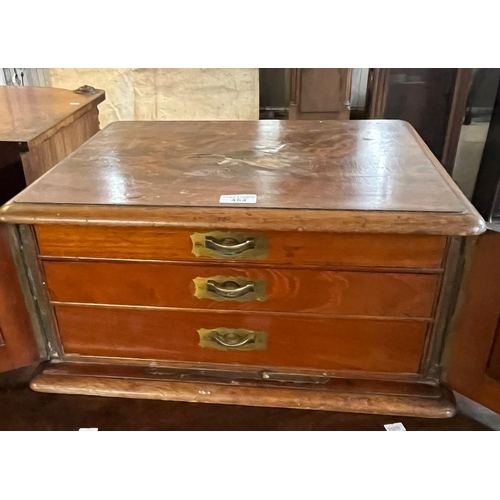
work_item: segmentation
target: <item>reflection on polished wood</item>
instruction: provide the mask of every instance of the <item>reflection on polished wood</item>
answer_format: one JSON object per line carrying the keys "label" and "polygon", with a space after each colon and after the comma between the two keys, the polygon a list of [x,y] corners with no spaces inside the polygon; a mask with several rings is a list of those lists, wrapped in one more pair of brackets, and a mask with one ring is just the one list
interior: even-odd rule
{"label": "reflection on polished wood", "polygon": [[[332,210],[344,212],[360,212],[369,218],[367,231],[376,226],[377,215],[389,212],[393,219],[419,212],[437,214],[450,224],[457,220],[469,219],[469,232],[482,231],[481,218],[432,156],[424,150],[408,125],[398,121],[364,121],[351,122],[315,121],[263,121],[255,122],[120,122],[112,124],[63,162],[46,177],[17,197],[15,206],[4,212],[3,219],[8,221],[12,212],[21,209],[16,203],[56,204],[59,217],[74,209],[74,205],[88,207],[89,215],[105,214],[109,205],[133,207],[163,207],[164,220],[169,218],[169,208],[183,207],[187,218],[193,215],[188,209],[196,207],[225,209],[218,202],[222,194],[252,193],[257,195],[257,202],[251,209],[290,209],[302,212]],[[213,212],[214,224],[221,218]]]}
{"label": "reflection on polished wood", "polygon": [[[0,220],[20,223],[47,222],[119,224],[136,220],[140,223],[205,228],[212,230],[224,228],[269,229],[279,221],[280,229],[299,230],[452,234],[475,234],[484,231],[484,223],[476,211],[409,125],[399,121],[265,121],[258,122],[120,122],[111,124],[35,185],[26,190],[0,212]],[[257,194],[256,205],[221,205],[218,200],[222,194]]]}

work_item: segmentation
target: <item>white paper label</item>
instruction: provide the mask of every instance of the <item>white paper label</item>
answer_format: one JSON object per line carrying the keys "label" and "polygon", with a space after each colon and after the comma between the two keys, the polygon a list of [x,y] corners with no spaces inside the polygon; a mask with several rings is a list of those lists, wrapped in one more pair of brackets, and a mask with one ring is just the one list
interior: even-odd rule
{"label": "white paper label", "polygon": [[406,429],[402,423],[394,423],[392,424],[388,424],[384,425],[386,431],[406,431]]}
{"label": "white paper label", "polygon": [[221,195],[219,201],[221,204],[223,203],[232,204],[230,203],[243,204],[253,204],[257,202],[257,194],[235,194],[233,195]]}
{"label": "white paper label", "polygon": [[80,428],[79,431],[98,431],[98,428]]}

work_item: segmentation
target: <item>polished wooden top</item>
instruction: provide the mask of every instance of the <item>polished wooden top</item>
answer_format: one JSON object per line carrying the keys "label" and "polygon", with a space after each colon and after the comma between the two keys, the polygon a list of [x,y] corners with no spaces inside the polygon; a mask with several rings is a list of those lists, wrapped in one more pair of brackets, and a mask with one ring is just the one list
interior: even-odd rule
{"label": "polished wooden top", "polygon": [[[365,225],[363,231],[384,230],[366,223],[374,215],[385,220],[384,226],[397,225],[396,219],[440,218],[438,233],[459,231],[447,226],[451,220],[462,225],[459,232],[481,232],[484,222],[408,124],[403,121],[292,121],[188,122],[119,122],[111,124],[14,199],[13,206],[3,213],[18,212],[19,204],[30,204],[43,220],[43,209],[39,204],[51,205],[61,217],[71,218],[71,212],[82,209],[90,219],[107,216],[118,222],[126,222],[133,208],[147,211],[156,222],[174,225],[173,219],[211,213],[215,221],[235,226],[242,223],[240,217],[254,216],[255,220],[274,219],[279,230],[281,221],[300,225],[296,228],[311,229],[308,225],[297,222],[306,212],[322,224],[323,230],[336,230],[339,220],[363,215],[358,225]],[[220,195],[255,194],[258,202],[251,205],[224,205],[219,202]],[[428,232],[427,226],[415,222],[409,232]]]}
{"label": "polished wooden top", "polygon": [[78,94],[71,90],[43,87],[32,87],[0,86],[0,142],[19,142],[28,143],[66,119],[70,116],[82,111],[91,104],[96,105],[104,100],[104,92],[100,90],[93,94]]}

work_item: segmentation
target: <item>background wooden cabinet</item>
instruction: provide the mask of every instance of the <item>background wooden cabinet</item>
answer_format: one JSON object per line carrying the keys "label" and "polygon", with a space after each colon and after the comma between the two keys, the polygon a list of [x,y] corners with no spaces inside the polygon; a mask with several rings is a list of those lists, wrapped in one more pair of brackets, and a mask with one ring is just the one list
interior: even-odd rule
{"label": "background wooden cabinet", "polygon": [[395,69],[379,69],[370,69],[368,93],[368,119],[399,119],[407,121],[413,126],[448,172],[452,172],[462,125],[464,118],[468,92],[472,81],[472,69],[401,68]]}
{"label": "background wooden cabinet", "polygon": [[290,96],[289,119],[313,119],[318,120],[349,119],[350,113],[350,103],[352,72],[351,68],[325,68],[315,69],[309,68],[307,69],[292,69],[290,77],[291,92]]}

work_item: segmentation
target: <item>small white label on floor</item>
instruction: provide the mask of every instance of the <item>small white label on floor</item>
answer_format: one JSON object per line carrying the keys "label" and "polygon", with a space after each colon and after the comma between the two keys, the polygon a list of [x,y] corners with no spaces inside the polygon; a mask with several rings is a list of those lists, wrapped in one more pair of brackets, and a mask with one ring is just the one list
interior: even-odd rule
{"label": "small white label on floor", "polygon": [[243,204],[253,204],[257,202],[257,194],[235,194],[233,195],[221,195],[219,201],[221,204],[225,203],[232,204],[230,203]]}
{"label": "small white label on floor", "polygon": [[406,431],[406,429],[402,423],[391,423],[393,424],[388,424],[384,425],[386,431]]}
{"label": "small white label on floor", "polygon": [[80,428],[79,431],[98,431],[98,428]]}

